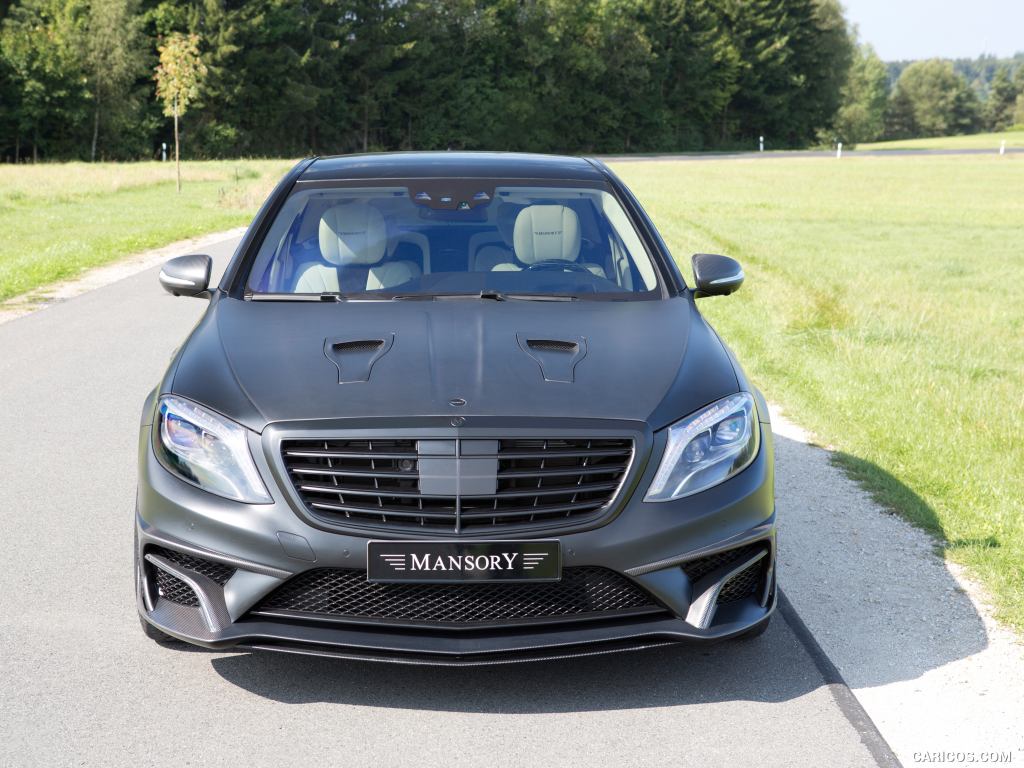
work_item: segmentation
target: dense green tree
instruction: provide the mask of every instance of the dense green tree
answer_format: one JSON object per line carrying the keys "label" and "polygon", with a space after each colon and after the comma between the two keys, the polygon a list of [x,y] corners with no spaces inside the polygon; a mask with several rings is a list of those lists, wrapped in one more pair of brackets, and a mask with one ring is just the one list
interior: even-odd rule
{"label": "dense green tree", "polygon": [[24,0],[11,8],[0,31],[0,52],[8,67],[10,108],[14,115],[15,157],[21,157],[24,147],[30,146],[33,160],[38,159],[40,151],[57,156],[74,154],[80,139],[79,131],[88,108],[84,74],[78,56],[77,42],[80,38],[84,15],[79,5],[52,0]]}
{"label": "dense green tree", "polygon": [[724,112],[722,122],[722,141],[728,141],[730,137],[746,146],[753,146],[759,135],[764,135],[769,144],[776,147],[801,146],[812,140],[817,133],[830,125],[839,106],[840,90],[846,78],[852,55],[852,43],[838,3],[834,0],[722,0],[723,19],[739,51],[741,62],[737,93]]}
{"label": "dense green tree", "polygon": [[83,64],[88,80],[87,84],[93,101],[93,120],[90,159],[95,161],[100,136],[101,120],[105,117],[111,124],[119,118],[129,119],[138,115],[137,104],[131,86],[145,71],[145,58],[138,5],[135,0],[91,0],[87,20],[79,49],[83,56]]}
{"label": "dense green tree", "polygon": [[962,76],[956,73],[951,62],[938,59],[933,59],[914,63],[904,69],[894,89],[890,104],[888,133],[893,137],[910,136],[938,136],[967,133],[977,128],[979,107],[977,98]]}
{"label": "dense green tree", "polygon": [[885,115],[888,93],[888,75],[885,66],[871,46],[866,44],[859,47],[853,61],[847,81],[841,92],[842,103],[837,113],[835,123],[835,136],[848,145],[876,140],[881,137],[885,128]]}
{"label": "dense green tree", "polygon": [[988,96],[984,106],[984,120],[985,126],[988,130],[999,131],[1013,125],[1018,91],[1011,77],[1009,66],[1003,65],[997,69],[990,84]]}
{"label": "dense green tree", "polygon": [[849,35],[837,0],[249,0],[14,0],[0,36],[0,152],[10,155],[34,144],[47,156],[125,157],[150,155],[174,126],[156,107],[152,80],[139,72],[153,67],[159,42],[177,34],[200,35],[205,76],[189,107],[187,143],[193,156],[271,155],[360,151],[366,149],[483,148],[581,152],[672,150],[747,145],[762,131],[775,146],[805,144],[834,122],[850,58]]}
{"label": "dense green tree", "polygon": [[650,141],[653,145],[637,147],[643,149],[681,149],[698,150],[715,144],[720,132],[720,119],[736,92],[741,63],[739,52],[720,22],[720,17],[714,5],[703,0],[648,0],[641,5],[645,33],[651,45],[652,88],[643,99],[623,93],[624,102],[637,113],[634,135],[639,142]]}

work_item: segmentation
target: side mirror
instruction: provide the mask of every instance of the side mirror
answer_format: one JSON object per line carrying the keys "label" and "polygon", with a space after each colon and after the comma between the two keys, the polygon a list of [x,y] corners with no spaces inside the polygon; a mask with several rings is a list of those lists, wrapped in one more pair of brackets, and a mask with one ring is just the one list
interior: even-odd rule
{"label": "side mirror", "polygon": [[729,257],[715,254],[693,254],[692,259],[692,265],[696,283],[694,294],[695,298],[720,295],[728,295],[739,289],[744,280],[744,274],[739,262]]}
{"label": "side mirror", "polygon": [[159,274],[160,285],[168,292],[175,296],[208,297],[212,263],[212,259],[206,255],[187,255],[171,259],[165,263]]}

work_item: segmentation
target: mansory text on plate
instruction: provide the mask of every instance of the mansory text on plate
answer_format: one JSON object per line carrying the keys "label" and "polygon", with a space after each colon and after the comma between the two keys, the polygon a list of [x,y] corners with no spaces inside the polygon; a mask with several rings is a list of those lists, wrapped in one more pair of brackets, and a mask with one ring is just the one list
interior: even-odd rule
{"label": "mansory text on plate", "polygon": [[209,307],[144,405],[140,432],[135,560],[137,602],[145,634],[159,641],[431,664],[479,664],[583,655],[683,641],[749,636],[764,631],[776,604],[773,451],[766,403],[696,307],[695,299],[735,292],[744,276],[735,260],[707,253],[693,256],[694,286],[686,285],[663,241],[631,192],[598,160],[535,155],[444,152],[349,156],[303,160],[278,184],[244,236],[218,287],[210,287],[211,258],[189,255],[168,261],[159,277],[167,292],[209,299]]}

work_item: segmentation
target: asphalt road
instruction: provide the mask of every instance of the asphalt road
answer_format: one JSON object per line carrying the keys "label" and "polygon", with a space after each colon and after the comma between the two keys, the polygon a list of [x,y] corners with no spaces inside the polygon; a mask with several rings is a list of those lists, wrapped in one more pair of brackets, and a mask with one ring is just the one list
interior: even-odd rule
{"label": "asphalt road", "polygon": [[[705,648],[677,647],[543,664],[463,669],[413,668],[271,654],[219,653],[156,646],[139,631],[131,589],[131,542],[138,416],[143,399],[205,306],[201,301],[163,295],[153,269],[0,326],[0,514],[4,559],[0,575],[0,765],[201,765],[490,766],[553,765],[859,766],[889,763],[866,716],[814,649],[814,642],[794,614],[777,616],[767,634],[757,640]],[[235,243],[228,242],[210,249],[221,267]]]}
{"label": "asphalt road", "polygon": [[[696,161],[729,160],[735,159],[750,160],[763,160],[801,158],[827,158],[836,156],[835,150],[773,150],[771,151],[678,153],[666,154],[635,154],[600,157],[607,162],[636,162],[673,160]],[[843,157],[893,157],[998,155],[998,147],[990,148],[927,149],[844,150]],[[1024,154],[1024,147],[1006,147],[1005,154]]]}

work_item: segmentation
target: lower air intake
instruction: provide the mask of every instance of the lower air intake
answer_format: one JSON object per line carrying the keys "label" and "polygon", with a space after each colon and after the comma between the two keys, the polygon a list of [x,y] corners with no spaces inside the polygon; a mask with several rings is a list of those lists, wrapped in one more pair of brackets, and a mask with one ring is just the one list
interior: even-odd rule
{"label": "lower air intake", "polygon": [[754,563],[728,580],[719,593],[717,600],[718,605],[737,601],[750,596],[759,595],[762,586],[766,559]]}
{"label": "lower air intake", "polygon": [[610,570],[597,567],[564,568],[561,582],[462,584],[400,584],[367,582],[365,570],[345,569],[316,569],[292,578],[264,599],[251,613],[314,619],[394,622],[445,626],[519,622],[554,622],[584,618],[612,618],[625,614],[664,612],[650,595],[627,579]]}
{"label": "lower air intake", "polygon": [[[738,564],[754,556],[766,547],[766,543],[760,542],[714,554],[684,563],[682,567],[693,584],[713,572],[733,564]],[[732,602],[754,595],[759,595],[769,562],[768,556],[762,558],[728,580],[722,588],[716,602],[720,604]]]}
{"label": "lower air intake", "polygon": [[[185,553],[161,547],[148,547],[146,552],[163,558],[183,568],[202,575],[221,585],[225,584],[235,571],[233,567]],[[191,606],[199,606],[199,601],[193,589],[186,582],[154,565],[148,564],[156,583],[158,597],[180,605]]]}

